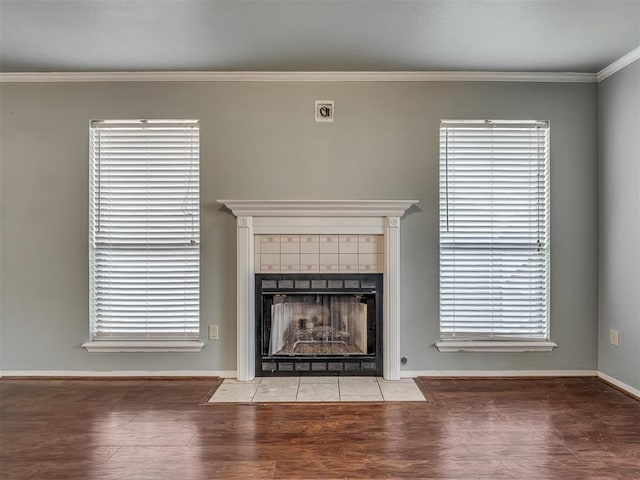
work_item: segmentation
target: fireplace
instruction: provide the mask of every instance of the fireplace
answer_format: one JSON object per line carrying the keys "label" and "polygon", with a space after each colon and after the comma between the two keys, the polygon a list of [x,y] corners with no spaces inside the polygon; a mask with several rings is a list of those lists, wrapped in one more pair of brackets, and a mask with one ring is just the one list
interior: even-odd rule
{"label": "fireplace", "polygon": [[382,274],[257,274],[255,287],[256,295],[256,376],[356,375],[382,375]]}
{"label": "fireplace", "polygon": [[[376,269],[383,271],[382,282],[384,289],[375,310],[382,309],[382,319],[376,330],[376,336],[381,335],[382,340],[377,343],[377,363],[382,355],[382,375],[387,380],[397,380],[401,379],[400,310],[400,219],[417,200],[218,200],[237,217],[237,353],[236,377],[241,381],[251,381],[256,375],[256,356],[258,349],[256,342],[256,274],[266,273],[262,267],[260,273],[256,270],[258,255],[254,248],[256,235],[315,235],[319,234],[356,235],[383,235],[383,253],[376,262]],[[358,273],[370,265],[373,269],[373,259],[358,258]],[[260,263],[267,267],[272,264],[260,252]],[[281,255],[280,272],[289,265]],[[302,273],[304,265],[301,252],[298,267]],[[324,265],[317,270],[322,274]],[[349,263],[354,269],[356,262]],[[313,272],[304,269],[307,275]]]}

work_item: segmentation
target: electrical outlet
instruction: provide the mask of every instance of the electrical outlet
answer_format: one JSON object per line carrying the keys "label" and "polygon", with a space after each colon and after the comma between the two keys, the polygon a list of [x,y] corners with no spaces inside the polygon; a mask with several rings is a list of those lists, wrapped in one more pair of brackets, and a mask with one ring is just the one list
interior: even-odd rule
{"label": "electrical outlet", "polygon": [[610,344],[614,346],[619,346],[619,331],[614,329],[610,329]]}
{"label": "electrical outlet", "polygon": [[218,340],[219,338],[219,329],[218,325],[209,325],[208,330],[208,339],[211,340]]}

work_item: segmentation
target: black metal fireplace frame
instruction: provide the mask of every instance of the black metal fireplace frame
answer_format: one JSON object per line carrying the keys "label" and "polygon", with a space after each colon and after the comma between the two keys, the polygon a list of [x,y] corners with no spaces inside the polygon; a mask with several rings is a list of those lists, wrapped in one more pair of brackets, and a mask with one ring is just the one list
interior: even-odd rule
{"label": "black metal fireplace frame", "polygon": [[[382,357],[383,279],[381,273],[367,274],[348,274],[344,273],[330,274],[255,274],[255,301],[256,362],[255,366],[256,376],[382,376]],[[329,293],[350,294],[362,293],[375,296],[375,345],[373,353],[354,356],[350,355],[312,355],[284,357],[264,355],[262,349],[264,338],[262,330],[262,317],[264,309],[264,296],[277,294],[285,292],[299,294],[325,294]],[[312,288],[312,280],[327,281],[327,286],[323,288]],[[342,281],[342,288],[328,288],[331,280]],[[275,288],[262,288],[266,284],[275,285]]]}

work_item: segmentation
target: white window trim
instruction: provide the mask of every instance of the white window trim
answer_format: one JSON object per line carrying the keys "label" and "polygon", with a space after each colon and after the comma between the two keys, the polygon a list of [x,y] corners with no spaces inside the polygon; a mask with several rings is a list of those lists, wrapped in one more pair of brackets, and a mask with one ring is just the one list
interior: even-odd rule
{"label": "white window trim", "polygon": [[550,352],[558,346],[555,342],[547,341],[492,341],[470,340],[466,341],[446,340],[435,343],[435,347],[442,353],[461,352]]}
{"label": "white window trim", "polygon": [[86,342],[81,346],[89,352],[200,352],[205,344],[199,341],[189,341],[169,340],[165,341],[157,340],[137,340],[133,341],[119,340],[98,340]]}

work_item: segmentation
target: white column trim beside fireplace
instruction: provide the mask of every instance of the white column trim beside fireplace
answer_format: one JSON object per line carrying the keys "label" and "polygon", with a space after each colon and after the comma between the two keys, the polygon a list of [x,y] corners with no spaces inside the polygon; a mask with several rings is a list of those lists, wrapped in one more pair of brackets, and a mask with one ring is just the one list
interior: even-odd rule
{"label": "white column trim beside fireplace", "polygon": [[255,376],[255,292],[254,275],[255,271],[254,258],[253,220],[251,216],[239,215],[237,219],[237,379],[243,381],[251,381]]}
{"label": "white column trim beside fireplace", "polygon": [[401,371],[400,348],[400,243],[400,231],[399,227],[400,217],[387,217],[385,223],[385,243],[385,255],[383,281],[383,368],[383,377],[388,380],[400,380]]}
{"label": "white column trim beside fireplace", "polygon": [[241,381],[251,381],[255,376],[255,294],[254,235],[283,233],[298,234],[324,233],[329,234],[383,234],[385,238],[385,259],[383,303],[383,375],[386,380],[397,380],[401,378],[400,361],[400,219],[411,205],[416,204],[417,200],[253,200],[217,200],[232,211],[237,218],[237,378]]}

